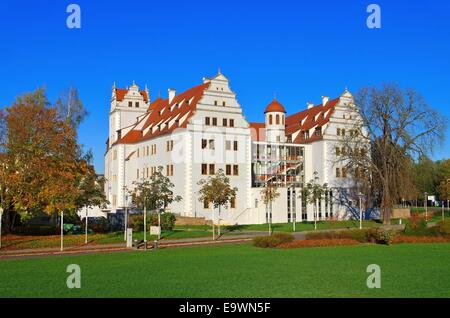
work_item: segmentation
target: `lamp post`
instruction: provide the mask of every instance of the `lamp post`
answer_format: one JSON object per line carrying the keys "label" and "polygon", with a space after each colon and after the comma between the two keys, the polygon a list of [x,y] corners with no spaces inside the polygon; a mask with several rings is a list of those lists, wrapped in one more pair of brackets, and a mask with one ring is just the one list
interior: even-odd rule
{"label": "lamp post", "polygon": [[146,219],[147,215],[147,211],[145,203],[144,204],[144,250],[147,250],[147,224]]}
{"label": "lamp post", "polygon": [[[317,226],[318,208],[318,200],[319,199],[315,198],[315,205],[316,207],[314,217],[314,229],[317,230]],[[315,187],[313,188],[316,188],[318,184],[319,180],[318,174],[315,170],[314,175],[315,173],[314,181],[315,179]],[[313,196],[315,196],[315,195],[313,192]],[[314,192],[314,190],[312,191]]]}
{"label": "lamp post", "polygon": [[2,221],[3,211],[3,207],[0,206],[0,248],[1,250],[2,238]]}
{"label": "lamp post", "polygon": [[428,193],[426,192],[424,193],[425,199],[424,197],[425,201],[424,199],[425,214],[425,221],[427,221],[427,203]]}
{"label": "lamp post", "polygon": [[89,243],[88,242],[88,207],[86,204],[85,209],[85,244]]}
{"label": "lamp post", "polygon": [[61,211],[60,230],[60,250],[62,253],[63,249],[63,237],[64,233],[63,235],[64,219],[64,213],[65,212]]}
{"label": "lamp post", "polygon": [[359,229],[362,229],[362,199],[364,195],[364,194],[360,192],[358,193],[359,203]]}
{"label": "lamp post", "polygon": [[126,194],[126,187],[124,184],[123,188],[124,198],[123,208],[124,206],[124,241],[128,240],[127,239],[128,216],[127,213],[128,213],[127,208],[127,203],[128,197]]}

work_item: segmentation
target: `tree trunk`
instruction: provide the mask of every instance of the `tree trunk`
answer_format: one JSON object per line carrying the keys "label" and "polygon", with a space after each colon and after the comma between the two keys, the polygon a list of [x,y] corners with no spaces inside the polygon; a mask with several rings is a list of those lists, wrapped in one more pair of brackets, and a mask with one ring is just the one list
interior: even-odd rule
{"label": "tree trunk", "polygon": [[384,180],[383,185],[383,194],[381,208],[382,206],[382,216],[383,224],[387,225],[390,224],[390,220],[392,211],[392,202],[390,193],[389,182]]}

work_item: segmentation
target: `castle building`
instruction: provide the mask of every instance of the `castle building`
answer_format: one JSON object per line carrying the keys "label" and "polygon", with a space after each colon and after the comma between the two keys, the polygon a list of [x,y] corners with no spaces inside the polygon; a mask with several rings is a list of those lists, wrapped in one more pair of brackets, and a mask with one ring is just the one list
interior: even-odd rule
{"label": "castle building", "polygon": [[[198,201],[199,181],[213,175],[221,168],[229,178],[232,186],[238,188],[237,197],[220,213],[221,224],[247,224],[266,223],[269,217],[267,208],[262,199],[261,190],[269,183],[276,185],[280,194],[272,204],[272,222],[313,221],[315,210],[318,219],[343,219],[349,216],[347,209],[348,201],[344,205],[340,193],[348,193],[353,183],[344,166],[335,160],[339,152],[339,138],[349,133],[354,121],[359,116],[352,95],[346,89],[341,96],[331,100],[324,96],[320,105],[307,104],[307,109],[288,115],[280,102],[275,99],[264,109],[264,123],[248,122],[227,78],[219,72],[214,78],[203,78],[203,83],[180,93],[170,88],[166,99],[159,97],[151,102],[149,89],[140,90],[135,83],[127,89],[112,87],[109,132],[105,157],[105,192],[110,203],[108,213],[119,213],[130,206],[129,190],[134,187],[134,182],[149,179],[161,165],[164,174],[175,184],[174,194],[182,197],[182,201],[171,203],[169,210],[183,216],[214,218],[217,223],[217,213],[213,213],[211,203]],[[312,179],[321,184],[327,183],[327,190],[322,199],[313,205],[302,194],[302,188]]]}

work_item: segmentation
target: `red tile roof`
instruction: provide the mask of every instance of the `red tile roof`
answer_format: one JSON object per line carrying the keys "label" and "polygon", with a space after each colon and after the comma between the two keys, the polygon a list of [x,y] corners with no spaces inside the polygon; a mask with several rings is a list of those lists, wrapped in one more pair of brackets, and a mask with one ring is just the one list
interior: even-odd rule
{"label": "red tile roof", "polygon": [[281,104],[274,98],[272,102],[267,106],[264,112],[264,113],[271,112],[281,112],[286,113],[286,112],[282,104]]}
{"label": "red tile roof", "polygon": [[[329,122],[329,120],[334,111],[336,105],[339,101],[339,97],[329,101],[324,106],[321,104],[305,110],[296,113],[286,117],[285,122],[285,131],[286,137],[292,136],[293,134],[298,132],[295,139],[291,142],[298,143],[308,143],[317,140],[322,139],[322,135],[315,135],[313,131],[307,139],[303,139],[301,133],[303,131],[308,131],[313,128],[322,127]],[[264,134],[259,133],[253,134],[252,132],[252,139],[258,141],[263,141],[265,138]],[[264,127],[265,123],[250,123],[250,127],[259,131],[261,127]]]}
{"label": "red tile roof", "polygon": [[266,124],[262,123],[251,122],[249,123],[251,131],[251,136],[252,140],[259,141],[264,141],[265,139],[265,125]]}
{"label": "red tile roof", "polygon": [[[116,88],[116,97],[117,101],[123,101],[124,97],[128,92],[128,91],[129,90],[125,89]],[[145,90],[141,90],[140,93],[144,98],[144,101],[147,102],[148,102],[148,95],[146,91]]]}
{"label": "red tile roof", "polygon": [[[175,96],[171,102],[167,99],[158,98],[150,104],[147,114],[140,119],[129,132],[124,135],[117,143],[134,143],[154,138],[171,132],[177,128],[186,128],[189,119],[195,110],[198,102],[202,97],[205,90],[209,87],[210,83],[208,82],[194,87],[182,93]],[[183,120],[177,126],[176,122]]]}

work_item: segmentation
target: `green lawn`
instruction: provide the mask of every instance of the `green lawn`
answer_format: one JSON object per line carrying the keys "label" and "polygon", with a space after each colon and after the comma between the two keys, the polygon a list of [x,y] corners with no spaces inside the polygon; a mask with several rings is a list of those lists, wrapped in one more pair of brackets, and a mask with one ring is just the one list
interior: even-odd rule
{"label": "green lawn", "polygon": [[[350,220],[346,221],[317,221],[317,230],[329,229],[352,228],[359,228],[359,221],[355,220]],[[236,232],[243,231],[268,231],[268,224],[255,224],[251,225],[243,225],[229,226],[225,229]],[[272,226],[272,230],[275,232],[293,232],[293,223],[273,223]],[[296,232],[314,230],[314,222],[296,222]],[[382,223],[371,220],[369,221],[363,221],[363,227],[376,227],[382,225]]]}
{"label": "green lawn", "polygon": [[[7,236],[3,238],[2,246],[8,249],[20,249],[43,248],[60,247],[60,235],[44,236]],[[212,232],[205,229],[175,229],[171,231],[163,231],[161,238],[164,239],[177,239],[190,238],[207,237],[212,236]],[[112,232],[114,233],[90,234],[88,236],[89,244],[99,244],[122,243],[124,242],[124,236],[123,232]],[[64,243],[66,247],[83,245],[85,241],[85,237],[83,233],[78,235],[64,235]],[[133,232],[133,238],[135,239],[142,240],[144,236],[143,232]],[[147,241],[156,240],[157,236],[147,235]]]}
{"label": "green lawn", "polygon": [[[403,244],[389,246],[375,245],[364,245],[341,247],[292,249],[260,249],[247,244],[167,249],[155,251],[52,257],[38,259],[0,260],[0,297],[450,297],[450,244]],[[70,264],[78,264],[81,268],[81,289],[67,289],[66,284],[66,267]],[[366,269],[369,264],[378,264],[381,268],[381,289],[370,289],[366,287]]]}
{"label": "green lawn", "polygon": [[[44,236],[25,236],[4,236],[2,243],[3,247],[10,249],[23,249],[60,247],[60,235]],[[183,226],[176,226],[173,231],[162,231],[162,239],[180,239],[189,238],[212,237],[212,227],[208,225],[187,225]],[[226,236],[231,235],[238,235],[248,231],[268,231],[268,224],[255,224],[250,225],[222,226],[222,234]],[[113,232],[115,233],[89,234],[88,239],[90,244],[100,244],[119,243],[123,242],[123,232]],[[352,220],[350,221],[321,221],[317,222],[317,229],[358,228],[359,221]],[[83,233],[78,235],[65,235],[64,240],[65,247],[84,245],[85,237]],[[282,224],[272,224],[272,230],[275,232],[293,232],[293,223],[284,223]],[[314,230],[314,222],[296,222],[296,232]],[[375,221],[363,221],[363,227],[374,227],[382,225]],[[143,239],[143,232],[133,232],[133,239]],[[148,235],[147,240],[153,240],[157,237]]]}

